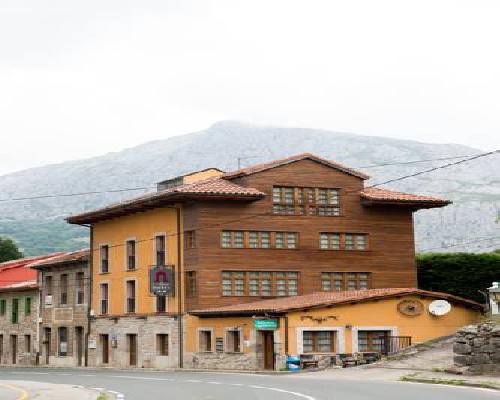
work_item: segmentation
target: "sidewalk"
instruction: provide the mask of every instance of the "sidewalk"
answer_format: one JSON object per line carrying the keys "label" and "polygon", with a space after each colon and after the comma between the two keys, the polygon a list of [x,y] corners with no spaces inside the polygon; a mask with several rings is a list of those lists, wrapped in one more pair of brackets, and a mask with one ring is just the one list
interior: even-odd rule
{"label": "sidewalk", "polygon": [[100,394],[98,391],[76,386],[61,384],[56,384],[40,382],[0,380],[0,393],[2,393],[3,398],[17,400],[29,400],[33,399],[40,400],[105,400],[113,400],[110,396],[99,398]]}

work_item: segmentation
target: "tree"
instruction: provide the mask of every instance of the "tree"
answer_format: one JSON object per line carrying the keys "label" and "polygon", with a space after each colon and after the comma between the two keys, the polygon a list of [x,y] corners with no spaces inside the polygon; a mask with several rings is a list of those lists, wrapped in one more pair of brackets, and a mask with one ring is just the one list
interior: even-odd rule
{"label": "tree", "polygon": [[0,262],[3,262],[18,259],[23,257],[22,252],[18,248],[14,241],[10,239],[0,237]]}
{"label": "tree", "polygon": [[468,253],[435,253],[421,254],[417,255],[418,286],[421,289],[444,292],[474,300],[484,304],[484,298],[482,294],[477,291],[484,291],[491,286],[492,282],[500,280],[500,254],[495,252],[476,254]]}

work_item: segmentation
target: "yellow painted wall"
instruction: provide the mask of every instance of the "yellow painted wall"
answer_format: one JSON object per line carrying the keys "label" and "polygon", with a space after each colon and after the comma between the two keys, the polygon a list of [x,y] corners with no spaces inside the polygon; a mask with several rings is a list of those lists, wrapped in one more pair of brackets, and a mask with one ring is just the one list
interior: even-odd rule
{"label": "yellow painted wall", "polygon": [[212,177],[220,176],[224,173],[221,172],[216,169],[207,169],[209,170],[197,172],[189,175],[184,176],[184,184],[188,184]]}
{"label": "yellow painted wall", "polygon": [[[99,316],[100,282],[109,282],[109,315],[117,315],[124,314],[126,309],[126,280],[135,278],[137,282],[136,293],[136,313],[152,313],[156,311],[155,297],[149,292],[149,271],[155,262],[155,248],[154,237],[159,234],[166,234],[166,264],[177,265],[177,223],[176,210],[171,208],[161,208],[124,216],[117,218],[100,222],[93,225],[93,288],[92,307]],[[136,239],[136,269],[132,271],[126,271],[126,240]],[[109,245],[109,273],[100,274],[100,247],[103,243]],[[167,299],[169,312],[177,312],[177,303],[178,293]],[[177,285],[177,272],[176,274],[176,287]]]}
{"label": "yellow painted wall", "polygon": [[[384,326],[398,327],[398,336],[411,336],[414,344],[454,333],[459,328],[466,325],[479,322],[480,312],[460,305],[452,305],[452,310],[447,315],[439,317],[432,316],[428,311],[428,305],[435,299],[429,298],[422,299],[417,296],[405,296],[399,299],[395,298],[326,308],[288,313],[288,326],[289,354],[297,354],[297,328],[316,328],[339,327],[344,328],[345,344],[345,352],[352,353],[352,329],[346,328],[346,324],[353,327]],[[196,352],[196,332],[197,327],[215,328],[215,336],[223,336],[225,327],[243,326],[245,339],[250,337],[250,332],[253,328],[253,319],[248,317],[218,318],[200,318],[190,315],[187,319],[188,330],[186,348],[188,352]],[[398,303],[403,300],[417,300],[423,303],[424,309],[421,315],[414,317],[409,317],[400,313],[397,308]],[[282,317],[280,321],[279,335],[281,343],[280,347],[284,354],[284,320]],[[304,316],[316,319],[335,316],[336,319],[330,318],[321,323],[310,319]]]}

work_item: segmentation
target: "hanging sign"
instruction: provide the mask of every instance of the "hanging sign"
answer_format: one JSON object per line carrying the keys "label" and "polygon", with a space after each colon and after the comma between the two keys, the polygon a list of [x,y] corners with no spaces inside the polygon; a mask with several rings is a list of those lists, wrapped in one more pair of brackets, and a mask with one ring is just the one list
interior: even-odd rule
{"label": "hanging sign", "polygon": [[154,295],[159,296],[168,296],[173,295],[175,290],[174,279],[174,270],[172,266],[163,266],[159,265],[151,268],[150,273],[150,290]]}

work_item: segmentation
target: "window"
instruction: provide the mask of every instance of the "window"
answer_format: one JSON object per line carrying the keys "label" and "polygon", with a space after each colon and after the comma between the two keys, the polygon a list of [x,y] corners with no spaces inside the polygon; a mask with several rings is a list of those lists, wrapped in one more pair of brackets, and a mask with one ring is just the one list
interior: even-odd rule
{"label": "window", "polygon": [[284,272],[250,271],[222,271],[222,292],[223,296],[291,296],[298,294],[298,272],[282,271]]}
{"label": "window", "polygon": [[25,349],[25,353],[31,353],[31,335],[24,335],[24,341]]}
{"label": "window", "polygon": [[136,281],[130,280],[126,282],[126,307],[127,313],[135,313],[136,307],[136,293],[135,282]]}
{"label": "window", "polygon": [[273,187],[273,213],[281,215],[301,215],[336,216],[340,216],[340,204],[339,189],[331,188],[314,188],[292,187]]}
{"label": "window", "polygon": [[67,356],[68,348],[68,328],[66,327],[59,327],[58,330],[58,337],[59,341],[58,346],[58,355],[61,356]]}
{"label": "window", "polygon": [[6,313],[6,301],[5,299],[1,299],[0,302],[0,316],[4,316]]}
{"label": "window", "polygon": [[62,305],[66,305],[68,300],[68,275],[66,274],[61,274],[60,277],[60,304]]}
{"label": "window", "polygon": [[385,353],[386,344],[387,340],[387,335],[388,337],[391,331],[358,331],[358,352],[376,352]]}
{"label": "window", "polygon": [[197,290],[196,271],[187,271],[186,274],[186,296],[189,297],[195,297],[197,292]]}
{"label": "window", "polygon": [[367,244],[367,235],[365,234],[345,234],[345,249],[348,250],[366,250]]}
{"label": "window", "polygon": [[136,241],[134,240],[128,240],[126,243],[127,269],[130,270],[134,270],[136,267]]}
{"label": "window", "polygon": [[303,353],[330,353],[335,352],[335,331],[303,331]]}
{"label": "window", "polygon": [[102,245],[100,248],[100,272],[103,273],[108,273],[109,271],[109,246],[107,245]]}
{"label": "window", "polygon": [[357,290],[362,290],[370,288],[370,274],[365,272],[350,272],[346,273],[342,272],[323,272],[321,275],[321,283],[323,291],[334,291]]}
{"label": "window", "polygon": [[157,351],[157,355],[162,356],[168,356],[169,352],[168,338],[168,334],[157,334],[156,337]]}
{"label": "window", "polygon": [[53,290],[53,280],[52,276],[46,276],[45,279],[45,284],[46,296],[52,296]]}
{"label": "window", "polygon": [[19,305],[19,300],[17,299],[12,299],[12,306],[11,317],[11,321],[13,324],[18,323],[19,317],[18,319]]}
{"label": "window", "polygon": [[78,272],[77,271],[75,281],[76,279],[76,303],[79,304],[83,304],[84,302],[84,281],[85,277],[84,276],[84,272]]}
{"label": "window", "polygon": [[163,235],[158,235],[160,236],[156,236],[155,240],[156,258],[156,265],[165,265],[166,257],[165,236]]}
{"label": "window", "polygon": [[226,352],[237,353],[241,352],[241,348],[240,331],[239,329],[232,329],[226,331],[226,337],[227,345]]}
{"label": "window", "polygon": [[342,250],[340,249],[349,250],[367,250],[368,234],[337,233],[322,232],[319,236],[319,248],[325,250]]}
{"label": "window", "polygon": [[212,352],[212,331],[210,330],[199,330],[199,352]]}
{"label": "window", "polygon": [[156,311],[160,313],[166,312],[166,296],[157,296],[156,299]]}
{"label": "window", "polygon": [[25,308],[24,312],[26,316],[32,315],[31,314],[31,297],[26,297],[25,300]]}
{"label": "window", "polygon": [[191,249],[196,248],[196,232],[193,230],[188,230],[190,231],[186,231],[184,235],[184,248],[187,249]]}
{"label": "window", "polygon": [[100,285],[100,294],[101,298],[100,303],[100,308],[101,306],[100,313],[103,314],[108,314],[108,295],[109,295],[108,291],[109,287],[107,283],[103,283],[101,284]]}
{"label": "window", "polygon": [[296,249],[298,246],[298,232],[277,232],[255,231],[221,231],[221,248],[265,248],[288,249]]}

